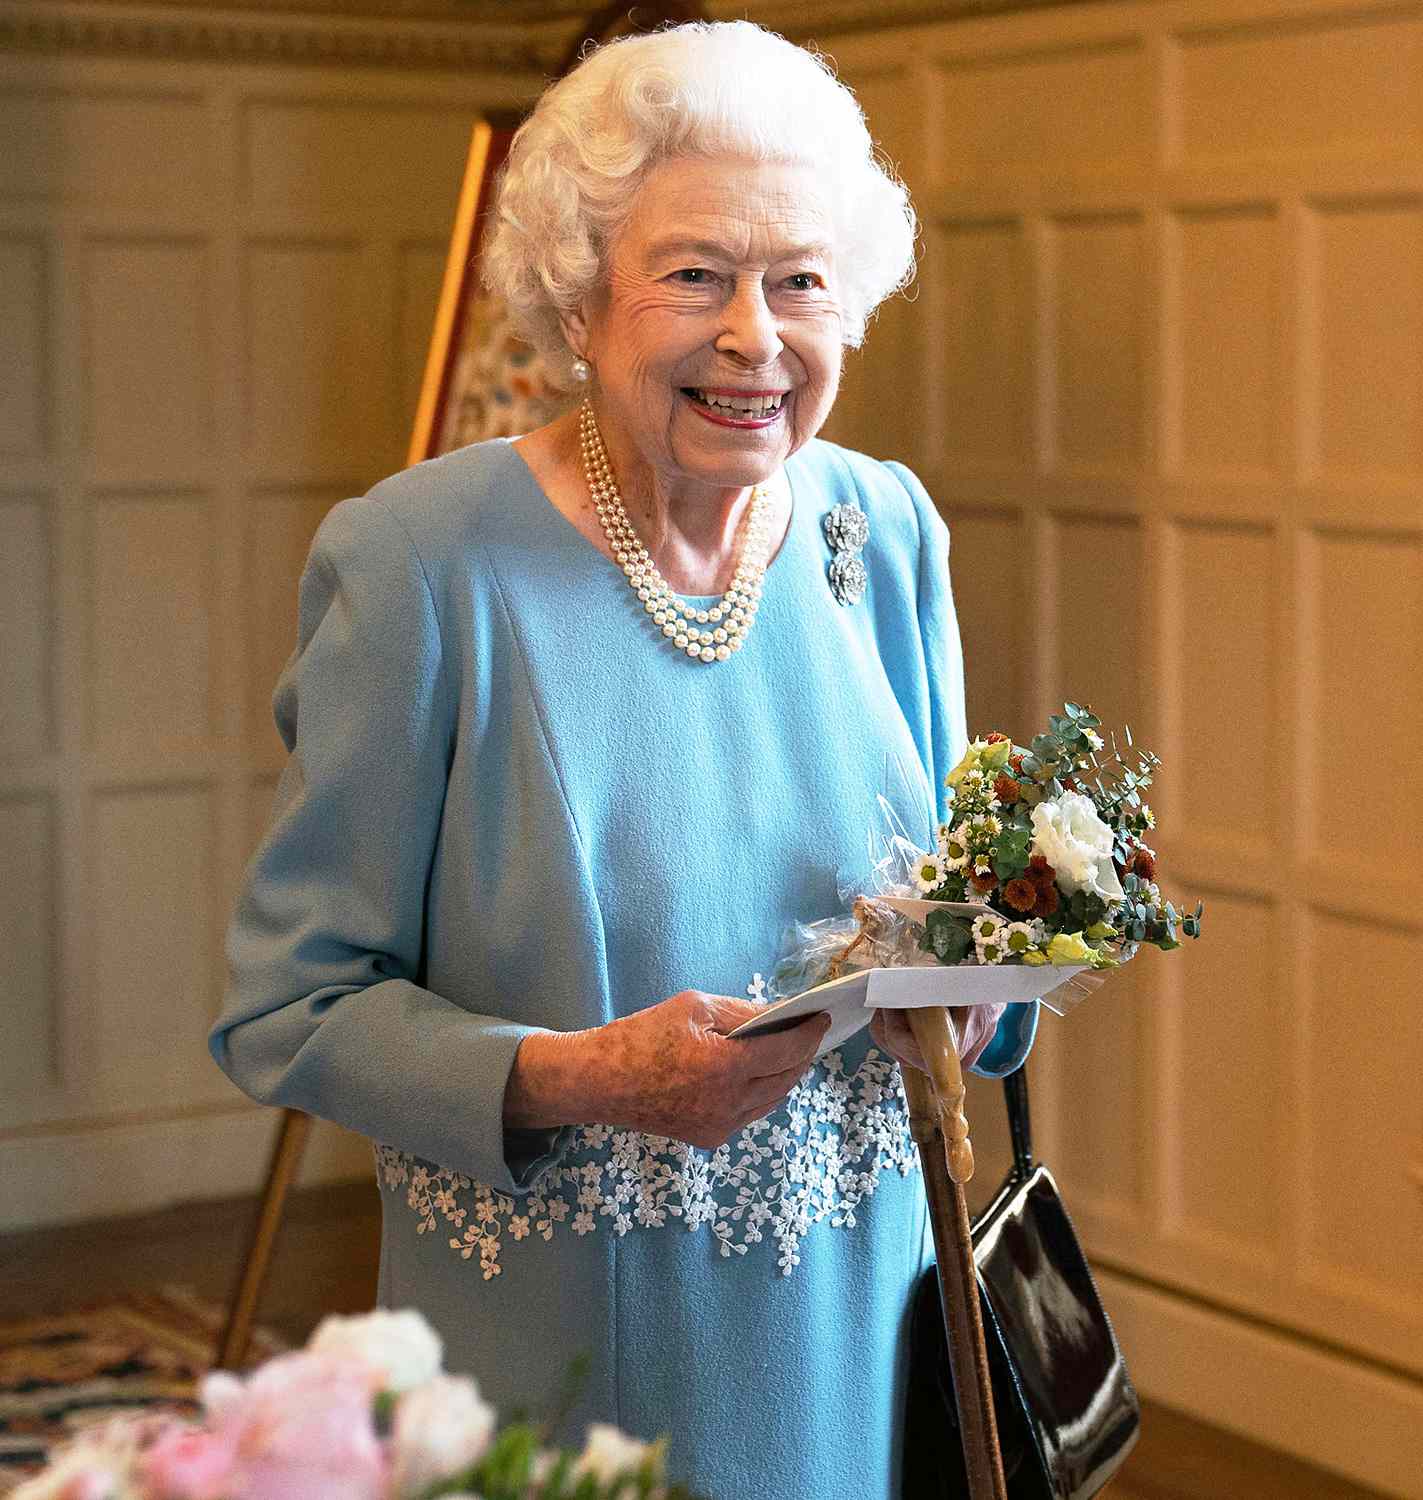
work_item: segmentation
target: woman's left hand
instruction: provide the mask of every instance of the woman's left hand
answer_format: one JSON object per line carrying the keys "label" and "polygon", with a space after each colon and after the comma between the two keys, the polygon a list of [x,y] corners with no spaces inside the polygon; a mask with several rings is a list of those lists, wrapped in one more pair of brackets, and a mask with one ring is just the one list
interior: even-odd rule
{"label": "woman's left hand", "polygon": [[[1001,1003],[975,1006],[949,1008],[961,1064],[969,1067],[976,1061],[993,1037],[1005,1007]],[[869,1028],[876,1043],[900,1062],[927,1072],[926,1064],[914,1038],[906,1013],[901,1010],[878,1009]]]}

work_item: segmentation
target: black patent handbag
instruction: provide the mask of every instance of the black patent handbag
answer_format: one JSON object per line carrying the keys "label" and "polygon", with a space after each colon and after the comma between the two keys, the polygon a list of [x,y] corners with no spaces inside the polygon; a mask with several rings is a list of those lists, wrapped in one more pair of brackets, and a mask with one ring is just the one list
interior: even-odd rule
{"label": "black patent handbag", "polygon": [[[1026,1079],[1020,1069],[1003,1080],[1013,1147],[1013,1166],[995,1198],[971,1228],[1006,1490],[1011,1500],[1087,1500],[1103,1488],[1124,1462],[1138,1436],[1141,1409],[1109,1320],[1051,1172],[1033,1161]],[[938,1282],[932,1266],[916,1285],[911,1311],[909,1383],[904,1438],[903,1500],[966,1500],[968,1485],[957,1421]]]}

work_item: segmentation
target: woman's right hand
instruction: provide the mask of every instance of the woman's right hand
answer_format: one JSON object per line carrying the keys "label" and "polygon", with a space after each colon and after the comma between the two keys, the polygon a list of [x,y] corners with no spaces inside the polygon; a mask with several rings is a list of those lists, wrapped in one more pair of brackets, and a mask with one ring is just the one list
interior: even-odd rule
{"label": "woman's right hand", "polygon": [[[763,1009],[748,1001],[696,991],[684,991],[660,1003],[597,1028],[560,1036],[533,1034],[521,1045],[506,1094],[505,1124],[608,1123],[710,1149],[720,1145],[747,1124],[770,1113],[810,1067],[830,1022],[824,1013],[813,1015],[783,1031],[732,1039],[726,1034]],[[531,1118],[524,1105],[533,1098],[545,1101],[533,1114],[558,1118]]]}

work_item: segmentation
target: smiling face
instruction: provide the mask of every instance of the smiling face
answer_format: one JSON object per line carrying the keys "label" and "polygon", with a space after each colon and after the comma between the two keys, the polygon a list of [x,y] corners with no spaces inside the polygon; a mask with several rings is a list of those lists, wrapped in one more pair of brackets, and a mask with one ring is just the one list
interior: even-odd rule
{"label": "smiling face", "polygon": [[799,164],[682,158],[662,162],[649,173],[610,252],[607,282],[599,298],[566,326],[571,343],[595,365],[599,388],[595,403],[605,440],[619,471],[645,464],[667,493],[707,487],[722,490],[763,482],[818,431],[829,413],[838,387],[843,341],[832,214],[812,168]]}

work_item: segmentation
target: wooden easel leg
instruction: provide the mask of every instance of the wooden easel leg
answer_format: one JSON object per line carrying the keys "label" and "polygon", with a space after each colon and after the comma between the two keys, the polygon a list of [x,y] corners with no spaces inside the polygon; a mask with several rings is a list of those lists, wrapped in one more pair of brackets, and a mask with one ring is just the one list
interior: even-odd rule
{"label": "wooden easel leg", "polygon": [[239,1370],[245,1362],[259,1301],[264,1287],[275,1242],[279,1232],[287,1193],[297,1174],[312,1121],[308,1115],[292,1109],[284,1109],[258,1213],[216,1352],[215,1369]]}

